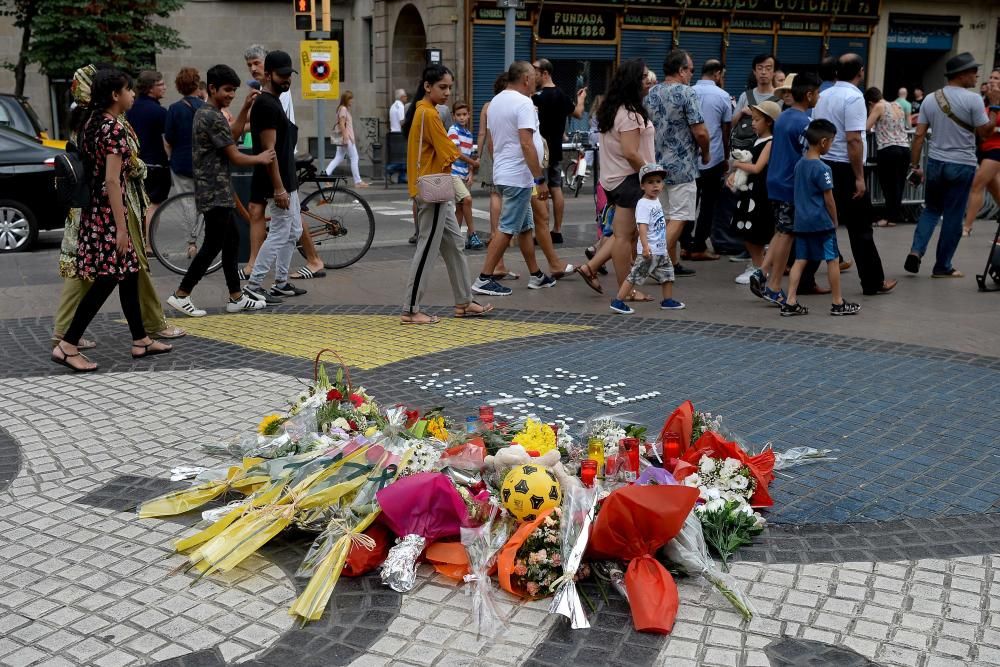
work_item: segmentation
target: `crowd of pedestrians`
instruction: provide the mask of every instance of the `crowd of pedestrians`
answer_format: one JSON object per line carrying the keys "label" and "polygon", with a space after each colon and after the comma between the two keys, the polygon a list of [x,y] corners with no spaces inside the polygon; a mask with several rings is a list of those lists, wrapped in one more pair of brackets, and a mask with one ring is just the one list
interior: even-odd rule
{"label": "crowd of pedestrians", "polygon": [[[904,269],[917,273],[936,226],[941,221],[933,277],[961,277],[951,261],[962,235],[968,235],[985,190],[1000,200],[1000,70],[993,71],[981,95],[972,92],[980,65],[966,52],[946,63],[947,86],[930,94],[902,89],[891,102],[876,87],[861,91],[865,64],[856,54],[824,59],[815,72],[783,72],[769,53],[753,58],[753,83],[734,100],[724,90],[725,67],[715,58],[696,66],[689,53],[675,49],[662,62],[663,81],[641,59],[622,62],[591,108],[591,130],[599,146],[599,238],[578,267],[562,260],[555,247],[563,242],[562,140],[568,118],[582,118],[588,90],[580,86],[573,98],[557,86],[551,61],[515,62],[495,80],[495,97],[483,106],[475,144],[469,104],[451,101],[453,75],[444,65],[427,66],[412,98],[400,88],[389,111],[390,128],[407,136],[407,185],[414,204],[416,250],[405,289],[402,324],[433,324],[440,319],[423,311],[421,301],[438,254],[443,258],[454,293],[456,317],[484,316],[494,307],[474,301],[473,294],[503,297],[513,292],[504,282],[520,278],[503,264],[504,253],[516,244],[528,268],[528,289],[547,289],[575,272],[591,290],[605,292],[599,277],[610,264],[617,279],[610,308],[623,315],[636,311],[628,304],[655,301],[667,311],[686,307],[674,297],[674,278],[696,274],[681,262],[716,261],[722,252],[743,249],[750,265],[735,280],[788,316],[808,313],[797,299],[803,293],[831,294],[831,315],[854,315],[861,307],[843,298],[839,274],[852,265],[841,256],[834,230],[845,226],[864,295],[889,294],[898,284],[886,277],[872,228],[899,224],[904,181],[926,181],[926,201]],[[148,276],[148,227],[151,211],[172,192],[194,192],[193,205],[204,216],[206,231],[200,248],[192,238],[190,270],[166,302],[178,312],[197,318],[207,313],[192,302],[191,293],[220,252],[229,296],[227,312],[258,310],[306,292],[291,282],[326,275],[308,234],[303,233],[294,162],[298,134],[289,89],[296,70],[289,54],[253,45],[244,54],[253,85],[235,117],[230,110],[241,80],[228,65],[213,66],[204,82],[196,69],[183,68],[173,81],[182,98],[164,110],[165,77],[144,70],[136,82],[118,69],[88,66],[76,72],[73,139],[92,171],[91,202],[71,211],[59,263],[66,282],[53,337],[52,360],[80,372],[97,369],[80,351],[95,346],[82,335],[101,305],[117,286],[136,358],[169,352],[170,345],[156,340],[184,336],[183,329],[168,326]],[[250,261],[237,265],[235,202],[228,179],[231,164],[254,167],[249,201]],[[470,275],[465,250],[483,247],[472,218],[471,189],[476,180],[489,190],[491,236],[478,278]],[[356,185],[361,186],[349,91],[342,97],[332,135],[338,151],[327,173],[348,159]],[[875,132],[879,178],[886,200],[883,218],[876,221],[865,176],[869,132]],[[307,263],[292,273],[290,263],[296,245],[300,243]],[[640,289],[649,279],[662,286],[659,300]],[[830,287],[817,285],[814,273],[825,262]],[[925,169],[920,161],[928,132],[932,135]],[[536,261],[536,243],[547,261],[547,271]],[[719,206],[729,199],[731,215]]]}

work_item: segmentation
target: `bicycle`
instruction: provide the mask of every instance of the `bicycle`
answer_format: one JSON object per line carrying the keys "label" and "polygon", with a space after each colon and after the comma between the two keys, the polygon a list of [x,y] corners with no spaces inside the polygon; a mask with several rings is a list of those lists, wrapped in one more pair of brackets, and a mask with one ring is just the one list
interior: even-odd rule
{"label": "bicycle", "polygon": [[575,156],[567,157],[563,165],[564,183],[565,187],[574,192],[574,197],[578,197],[581,189],[587,177],[588,168],[587,159],[587,154],[589,147],[589,136],[587,132],[578,131],[570,134],[568,143],[564,145],[564,150],[572,150],[576,152]]}
{"label": "bicycle", "polygon": [[[347,178],[320,175],[310,154],[297,159],[296,164],[300,194],[305,185],[313,185],[317,189],[301,198],[300,207],[304,230],[307,230],[318,255],[327,269],[345,268],[359,261],[369,250],[374,239],[375,225],[374,215],[367,201],[356,191],[343,185]],[[155,211],[150,224],[150,245],[156,258],[169,270],[180,275],[185,274],[204,239],[204,219],[195,206],[194,193],[182,193],[169,198]],[[249,214],[237,198],[237,214],[249,221]],[[216,272],[221,266],[221,256],[208,267],[207,273]],[[306,255],[300,242],[297,247],[300,253]]]}

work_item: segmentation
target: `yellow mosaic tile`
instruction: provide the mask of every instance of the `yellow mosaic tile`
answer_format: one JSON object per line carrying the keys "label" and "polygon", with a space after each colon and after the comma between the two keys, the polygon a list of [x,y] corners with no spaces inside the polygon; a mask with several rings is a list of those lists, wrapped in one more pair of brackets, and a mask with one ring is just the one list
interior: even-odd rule
{"label": "yellow mosaic tile", "polygon": [[418,356],[479,344],[550,334],[590,330],[589,326],[515,322],[495,319],[465,319],[443,318],[439,324],[401,326],[396,315],[275,315],[258,314],[251,316],[215,315],[198,318],[187,318],[170,322],[186,329],[189,334],[267,352],[310,359],[322,348],[335,349],[350,366],[367,370]]}

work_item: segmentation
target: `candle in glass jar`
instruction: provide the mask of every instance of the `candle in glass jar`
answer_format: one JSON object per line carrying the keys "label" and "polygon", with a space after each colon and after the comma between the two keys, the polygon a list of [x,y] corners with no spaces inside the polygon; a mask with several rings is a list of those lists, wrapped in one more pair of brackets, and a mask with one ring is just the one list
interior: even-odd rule
{"label": "candle in glass jar", "polygon": [[676,459],[680,457],[681,453],[681,438],[679,433],[673,432],[668,432],[664,435],[663,442],[663,458],[668,461],[672,459]]}
{"label": "candle in glass jar", "polygon": [[597,465],[597,477],[603,477],[605,465],[604,446],[603,440],[599,438],[591,438],[588,442],[588,459],[594,460]]}
{"label": "candle in glass jar", "polygon": [[639,441],[637,438],[627,437],[620,440],[619,446],[625,458],[624,464],[625,480],[629,482],[633,482],[638,478],[639,468]]}
{"label": "candle in glass jar", "polygon": [[479,408],[479,420],[483,425],[485,429],[490,430],[493,428],[494,418],[494,410],[493,406],[485,405]]}
{"label": "candle in glass jar", "polygon": [[581,462],[581,468],[580,477],[585,487],[593,487],[597,474],[598,462],[592,459],[587,459]]}

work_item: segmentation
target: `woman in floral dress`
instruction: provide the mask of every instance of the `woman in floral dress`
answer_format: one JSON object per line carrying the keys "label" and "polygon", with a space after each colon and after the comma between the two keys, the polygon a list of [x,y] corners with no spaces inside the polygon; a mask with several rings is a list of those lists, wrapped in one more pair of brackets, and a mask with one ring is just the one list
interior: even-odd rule
{"label": "woman in floral dress", "polygon": [[94,77],[90,105],[79,117],[80,123],[76,129],[84,159],[91,171],[91,201],[81,212],[75,274],[82,279],[93,281],[93,285],[80,302],[69,328],[52,352],[53,361],[79,372],[95,371],[98,366],[79,353],[77,345],[84,331],[117,286],[121,303],[132,337],[132,357],[136,358],[169,352],[173,346],[150,340],[143,327],[138,292],[139,260],[128,233],[125,194],[125,166],[131,155],[126,130],[117,118],[130,108],[134,99],[130,78],[116,69],[100,70]]}

